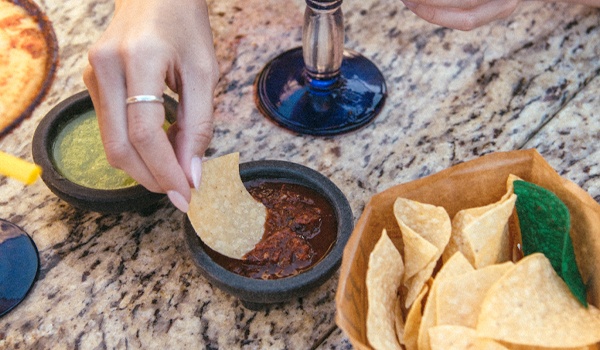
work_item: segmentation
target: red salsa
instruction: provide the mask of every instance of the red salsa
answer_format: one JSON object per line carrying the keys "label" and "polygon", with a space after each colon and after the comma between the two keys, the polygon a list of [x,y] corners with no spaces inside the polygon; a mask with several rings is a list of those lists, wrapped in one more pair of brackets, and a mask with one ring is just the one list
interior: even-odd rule
{"label": "red salsa", "polygon": [[295,275],[312,267],[326,255],[336,241],[337,235],[337,220],[332,206],[324,196],[313,190],[301,185],[274,180],[256,180],[245,183],[245,187],[254,198],[264,204],[267,209],[265,232],[261,241],[240,260],[227,257],[216,252],[204,245],[204,248],[212,259],[222,266],[240,275],[256,279],[277,279]]}

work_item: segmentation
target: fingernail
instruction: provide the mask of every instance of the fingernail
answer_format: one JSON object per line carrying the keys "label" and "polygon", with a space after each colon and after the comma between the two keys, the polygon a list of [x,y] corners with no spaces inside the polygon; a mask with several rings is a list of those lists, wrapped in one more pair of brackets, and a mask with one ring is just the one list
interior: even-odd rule
{"label": "fingernail", "polygon": [[414,9],[417,5],[418,4],[408,1],[403,1],[403,2],[407,8],[412,9]]}
{"label": "fingernail", "polygon": [[194,188],[198,190],[200,185],[201,176],[202,170],[202,162],[199,156],[194,156],[191,161],[191,172]]}
{"label": "fingernail", "polygon": [[183,196],[178,192],[171,190],[172,191],[167,191],[167,195],[172,204],[181,211],[185,213],[187,213],[187,212],[189,208],[189,204]]}

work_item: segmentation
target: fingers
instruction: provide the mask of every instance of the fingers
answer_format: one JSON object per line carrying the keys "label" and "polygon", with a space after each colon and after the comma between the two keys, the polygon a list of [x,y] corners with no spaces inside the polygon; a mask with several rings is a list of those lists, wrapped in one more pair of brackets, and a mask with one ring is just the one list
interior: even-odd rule
{"label": "fingers", "polygon": [[[110,164],[125,171],[141,184],[154,192],[166,192],[173,204],[186,212],[191,195],[190,186],[198,184],[201,165],[201,158],[212,137],[212,101],[218,73],[206,3],[193,1],[183,2],[180,7],[160,1],[132,0],[116,2],[115,16],[104,34],[89,52],[90,68],[86,69],[84,77],[96,109],[106,153]],[[161,103],[146,102],[125,104],[128,96],[149,95],[162,96],[166,82],[179,96],[178,120],[169,130],[168,135],[163,131],[164,107]],[[190,34],[195,38],[190,41]]]}
{"label": "fingers", "polygon": [[[174,135],[177,157],[184,170],[186,177],[190,183],[197,187],[199,183],[198,163],[208,147],[213,135],[213,100],[214,90],[216,83],[216,75],[211,72],[204,75],[200,73],[185,75],[190,77],[203,76],[209,81],[201,81],[198,79],[183,80],[179,89],[179,101],[178,112],[177,131]],[[194,166],[192,162],[197,162]],[[219,72],[215,68],[215,72]]]}
{"label": "fingers", "polygon": [[[183,211],[187,211],[187,204],[191,197],[190,186],[185,173],[175,154],[173,147],[162,127],[165,119],[164,107],[162,103],[142,102],[127,105],[127,114],[128,138],[147,169],[161,189],[167,193],[174,204]],[[125,72],[127,84],[127,96],[146,95],[162,96],[164,88],[164,80],[170,65],[169,61],[166,57],[161,57],[162,51],[158,50],[154,53],[150,47],[150,51],[136,50],[136,55],[129,57],[125,63]],[[154,57],[148,61],[147,57]]]}
{"label": "fingers", "polygon": [[[84,80],[90,92],[97,114],[102,137],[108,161],[111,165],[128,173],[137,181],[151,191],[167,193],[172,202],[182,211],[186,212],[191,194],[186,176],[178,162],[172,145],[162,127],[165,117],[163,104],[148,102],[126,105],[125,101],[128,96],[143,95],[150,95],[162,96],[164,71],[153,65],[143,65],[135,64],[136,60],[130,58],[127,64],[111,55],[107,55],[91,50],[90,61],[95,68],[88,67],[84,73]],[[113,68],[121,66],[121,70]]]}
{"label": "fingers", "polygon": [[156,192],[165,192],[162,186],[157,182],[129,139],[129,129],[127,115],[127,108],[125,102],[127,95],[125,88],[125,77],[118,68],[122,66],[120,58],[114,53],[118,50],[111,50],[104,48],[100,50],[91,50],[89,54],[89,60],[92,67],[85,72],[85,78],[98,118],[101,135],[108,161],[114,167],[124,170],[138,182],[151,191]]}
{"label": "fingers", "polygon": [[[213,131],[213,100],[214,92],[219,76],[219,70],[213,46],[212,32],[208,20],[197,21],[198,26],[194,31],[195,39],[193,45],[187,40],[181,60],[176,62],[173,74],[167,74],[167,84],[179,95],[178,118],[176,132],[171,133],[173,136],[177,157],[190,183],[197,187],[200,181],[200,175],[201,159],[211,140]],[[208,9],[205,5],[196,7],[193,17],[208,19]]]}
{"label": "fingers", "polygon": [[407,7],[418,16],[431,23],[450,28],[467,31],[471,30],[496,20],[508,17],[514,11],[520,0],[470,0],[466,1],[446,0],[406,0],[404,2]]}
{"label": "fingers", "polygon": [[455,0],[409,0],[403,1],[405,4],[409,3],[436,8],[445,8],[468,9],[472,9],[482,5],[490,1],[491,0],[463,0],[459,1]]}

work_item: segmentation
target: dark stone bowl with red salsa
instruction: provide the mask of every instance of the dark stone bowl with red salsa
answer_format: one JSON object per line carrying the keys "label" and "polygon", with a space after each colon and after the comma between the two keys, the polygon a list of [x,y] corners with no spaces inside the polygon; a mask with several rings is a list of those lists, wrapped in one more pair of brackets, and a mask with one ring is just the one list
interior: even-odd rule
{"label": "dark stone bowl with red salsa", "polygon": [[340,265],[344,247],[353,229],[353,214],[346,198],[333,182],[313,169],[294,163],[275,160],[264,160],[240,164],[240,175],[250,194],[267,207],[267,217],[264,236],[254,249],[239,260],[226,257],[212,250],[201,241],[186,216],[185,223],[185,237],[193,259],[205,277],[218,287],[239,298],[244,306],[254,310],[263,308],[269,304],[280,303],[305,295],[331,277]]}

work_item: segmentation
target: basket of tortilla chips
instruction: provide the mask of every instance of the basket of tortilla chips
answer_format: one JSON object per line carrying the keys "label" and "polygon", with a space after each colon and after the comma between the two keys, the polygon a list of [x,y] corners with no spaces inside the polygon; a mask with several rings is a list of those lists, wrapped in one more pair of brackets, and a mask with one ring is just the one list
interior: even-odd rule
{"label": "basket of tortilla chips", "polygon": [[600,205],[577,185],[559,176],[536,150],[525,150],[490,154],[409,183],[398,185],[374,196],[365,208],[344,251],[336,299],[337,323],[356,349],[597,349],[600,336]]}

